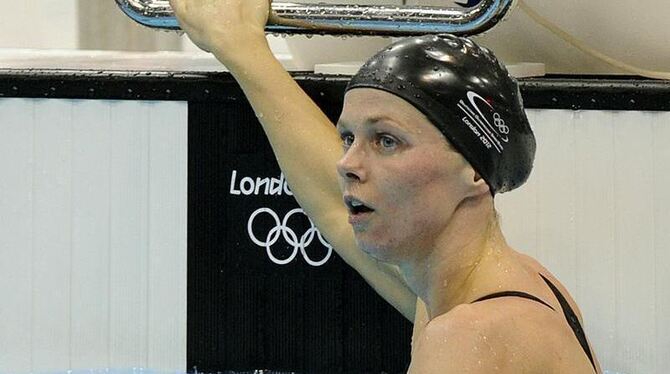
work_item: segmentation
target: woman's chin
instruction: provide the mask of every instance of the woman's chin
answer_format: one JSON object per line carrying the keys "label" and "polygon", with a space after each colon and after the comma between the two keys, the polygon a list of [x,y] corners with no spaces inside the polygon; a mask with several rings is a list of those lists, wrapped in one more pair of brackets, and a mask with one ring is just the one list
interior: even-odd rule
{"label": "woman's chin", "polygon": [[387,244],[376,241],[370,240],[366,238],[360,238],[357,236],[356,240],[359,248],[365,253],[371,257],[375,259],[383,262],[394,263],[395,258],[393,249]]}

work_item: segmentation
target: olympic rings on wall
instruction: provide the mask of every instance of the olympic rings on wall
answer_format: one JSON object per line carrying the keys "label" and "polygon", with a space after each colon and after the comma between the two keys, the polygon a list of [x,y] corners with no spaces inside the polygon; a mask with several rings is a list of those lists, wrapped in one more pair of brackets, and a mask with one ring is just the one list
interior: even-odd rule
{"label": "olympic rings on wall", "polygon": [[[247,226],[249,238],[257,245],[265,248],[268,256],[273,263],[280,265],[284,265],[293,261],[299,251],[305,260],[309,265],[317,267],[326,263],[332,254],[332,247],[322,236],[312,221],[306,215],[302,209],[298,208],[293,209],[284,216],[283,221],[271,208],[259,208],[250,215]],[[255,218],[259,215],[265,213],[269,215],[275,220],[275,226],[268,231],[264,241],[258,239],[254,233],[253,228]],[[296,213],[300,213],[304,215],[308,218],[310,226],[298,239],[298,235],[288,224],[289,219]],[[293,246],[293,251],[290,256],[284,259],[280,259],[273,254],[271,247],[279,240],[280,236],[290,245]],[[308,256],[306,249],[316,237],[327,250],[327,254],[323,259],[316,261]]]}

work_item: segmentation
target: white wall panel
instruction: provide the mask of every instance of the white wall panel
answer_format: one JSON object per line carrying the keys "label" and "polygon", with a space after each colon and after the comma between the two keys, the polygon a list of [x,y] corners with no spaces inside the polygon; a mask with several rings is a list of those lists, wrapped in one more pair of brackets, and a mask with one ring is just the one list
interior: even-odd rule
{"label": "white wall panel", "polygon": [[150,367],[168,370],[186,370],[186,212],[187,128],[185,103],[2,99],[0,103],[0,175],[8,177],[0,179],[0,268],[4,277],[0,287],[0,298],[9,303],[0,305],[0,372],[38,372],[97,368]]}
{"label": "white wall panel", "polygon": [[[151,135],[150,139],[149,202],[148,287],[148,318],[147,367],[164,370],[175,368],[186,368],[186,326],[184,318],[186,314],[186,292],[187,284],[183,278],[175,278],[175,274],[185,275],[187,271],[186,241],[187,235],[187,225],[184,198],[187,194],[187,129],[183,124],[187,123],[187,114],[180,103],[168,103],[149,111],[150,116],[148,124]],[[146,104],[151,107],[157,104]]]}
{"label": "white wall panel", "polygon": [[614,285],[616,281],[615,230],[615,216],[614,177],[615,173],[614,148],[614,124],[617,119],[617,114],[610,112],[583,111],[575,113],[574,119],[577,123],[574,127],[578,162],[576,164],[577,201],[575,214],[577,253],[577,286],[572,295],[578,300],[590,333],[589,337],[602,363],[613,362],[616,358],[616,297]]}
{"label": "white wall panel", "polygon": [[101,101],[73,101],[73,125],[72,208],[72,279],[71,300],[72,316],[71,367],[80,368],[107,367],[109,362],[109,307],[110,273],[109,269],[110,247],[110,177],[111,133],[110,108],[108,103]]}
{"label": "white wall panel", "polygon": [[579,303],[585,319],[585,328],[603,367],[612,372],[631,374],[646,373],[666,373],[670,365],[670,285],[670,260],[668,224],[670,220],[670,200],[665,192],[669,179],[667,170],[670,160],[667,144],[670,139],[670,112],[558,111],[528,111],[538,140],[538,148],[535,168],[526,186],[496,199],[503,218],[503,228],[510,243],[520,250],[536,257],[559,277]]}
{"label": "white wall panel", "polygon": [[17,371],[26,372],[31,371],[32,355],[32,332],[33,274],[32,270],[33,250],[33,176],[34,153],[33,149],[34,137],[33,114],[34,106],[33,101],[22,99],[2,99],[0,103],[0,171],[0,216],[0,307],[0,371],[10,368]]}
{"label": "white wall panel", "polygon": [[654,345],[655,336],[654,295],[654,219],[653,196],[653,129],[649,120],[650,116],[627,112],[618,113],[617,124],[615,128],[615,223],[616,227],[615,240],[615,254],[618,260],[616,269],[617,325],[617,355],[621,361],[621,372],[631,372],[634,368],[640,372],[653,372],[656,351]]}
{"label": "white wall panel", "polygon": [[131,367],[139,362],[146,362],[147,340],[147,273],[149,236],[148,232],[149,142],[148,112],[133,110],[136,103],[127,101],[112,103],[112,127],[111,188],[111,199],[110,318],[110,361],[122,367]]}
{"label": "white wall panel", "polygon": [[538,166],[535,170],[537,174],[537,206],[538,212],[536,224],[538,233],[537,244],[537,256],[543,259],[544,265],[561,274],[561,282],[570,289],[575,289],[576,275],[576,255],[574,214],[575,202],[575,170],[576,156],[575,152],[574,111],[550,111],[544,113],[535,125],[535,130],[537,134],[537,147],[536,162]]}
{"label": "white wall panel", "polygon": [[33,222],[33,295],[32,326],[33,330],[32,355],[33,371],[46,371],[69,366],[70,330],[70,291],[72,228],[71,189],[72,143],[71,106],[67,101],[47,100],[38,100],[36,104],[34,115],[34,180],[33,191],[34,199]]}
{"label": "white wall panel", "polygon": [[670,373],[670,360],[667,355],[670,350],[670,299],[670,200],[668,193],[668,186],[670,186],[670,148],[667,143],[670,139],[670,116],[654,116],[649,119],[653,127],[653,163],[654,219],[655,280],[654,308],[656,339],[653,344],[657,352],[656,357],[656,373]]}

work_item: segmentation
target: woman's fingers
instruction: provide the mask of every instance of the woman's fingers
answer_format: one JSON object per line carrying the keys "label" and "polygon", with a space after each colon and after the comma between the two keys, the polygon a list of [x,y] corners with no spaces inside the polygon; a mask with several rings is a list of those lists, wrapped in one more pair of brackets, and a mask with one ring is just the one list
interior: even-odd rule
{"label": "woman's fingers", "polygon": [[170,5],[172,9],[176,16],[178,16],[183,13],[183,1],[181,0],[169,0]]}
{"label": "woman's fingers", "polygon": [[182,29],[197,46],[206,51],[218,51],[225,55],[217,56],[225,59],[226,55],[238,52],[257,44],[260,39],[265,39],[264,31],[271,9],[271,0],[168,0]]}

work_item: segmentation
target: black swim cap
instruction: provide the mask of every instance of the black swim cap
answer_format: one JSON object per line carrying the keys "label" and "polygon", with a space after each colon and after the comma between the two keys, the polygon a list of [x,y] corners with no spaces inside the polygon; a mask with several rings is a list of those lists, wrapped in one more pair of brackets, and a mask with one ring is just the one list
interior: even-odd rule
{"label": "black swim cap", "polygon": [[404,39],[391,45],[368,60],[351,80],[346,90],[363,87],[380,89],[398,96],[409,102],[425,115],[445,136],[489,185],[492,194],[509,191],[523,184],[528,178],[532,168],[536,146],[535,138],[527,120],[517,82],[489,50],[476,45],[471,40],[450,35],[429,35]]}

